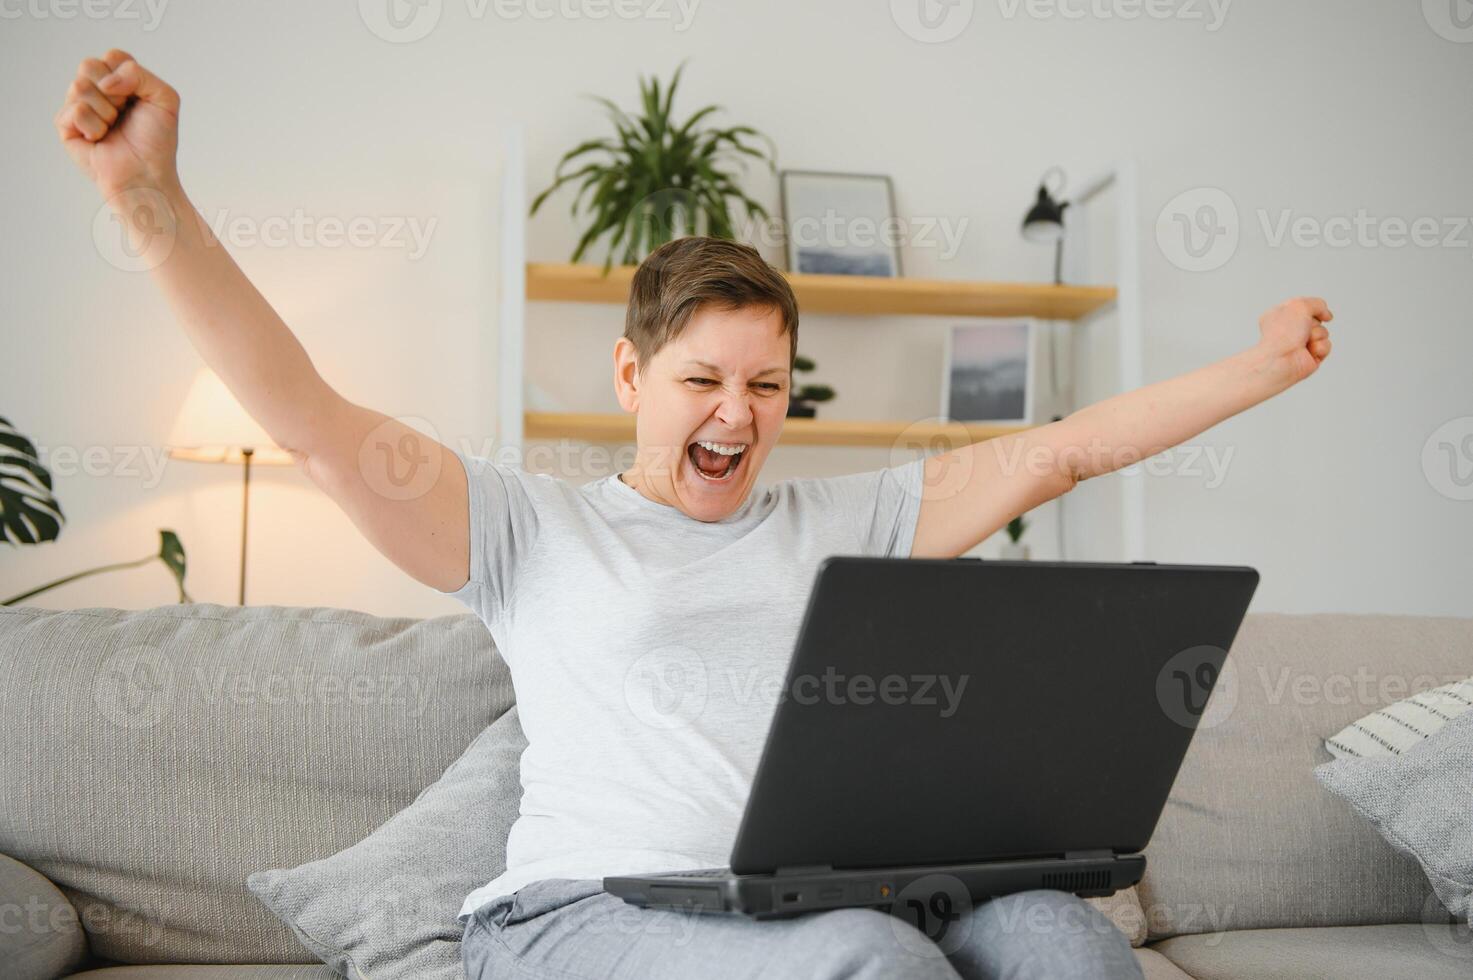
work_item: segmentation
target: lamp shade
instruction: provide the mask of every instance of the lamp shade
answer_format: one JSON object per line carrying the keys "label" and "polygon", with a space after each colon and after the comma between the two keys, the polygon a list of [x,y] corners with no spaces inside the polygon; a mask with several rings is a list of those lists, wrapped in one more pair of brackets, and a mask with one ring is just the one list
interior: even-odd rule
{"label": "lamp shade", "polygon": [[287,452],[274,444],[262,428],[249,416],[215,373],[204,367],[196,375],[178,413],[168,440],[167,450],[170,457],[191,461],[241,463],[247,448],[252,450],[252,464],[289,465],[294,461]]}
{"label": "lamp shade", "polygon": [[1037,199],[1024,218],[1022,229],[1022,234],[1027,240],[1040,243],[1051,244],[1063,237],[1063,213],[1068,204],[1056,201],[1045,185],[1040,185]]}

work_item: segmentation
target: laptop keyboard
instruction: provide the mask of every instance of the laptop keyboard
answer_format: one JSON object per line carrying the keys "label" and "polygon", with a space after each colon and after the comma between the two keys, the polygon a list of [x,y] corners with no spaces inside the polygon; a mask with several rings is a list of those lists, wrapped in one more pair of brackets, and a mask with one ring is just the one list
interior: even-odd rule
{"label": "laptop keyboard", "polygon": [[699,869],[674,873],[669,875],[669,877],[693,878],[707,878],[730,877],[731,873],[730,868],[714,868],[710,869]]}

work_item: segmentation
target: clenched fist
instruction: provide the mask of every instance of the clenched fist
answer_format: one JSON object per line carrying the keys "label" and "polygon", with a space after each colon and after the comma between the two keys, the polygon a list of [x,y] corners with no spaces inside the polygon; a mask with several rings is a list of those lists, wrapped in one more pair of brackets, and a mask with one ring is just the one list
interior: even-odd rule
{"label": "clenched fist", "polygon": [[1286,302],[1266,312],[1260,319],[1260,347],[1270,358],[1270,363],[1283,370],[1290,386],[1310,376],[1329,355],[1332,346],[1326,325],[1334,316],[1323,299],[1312,297],[1301,297]]}
{"label": "clenched fist", "polygon": [[145,187],[163,189],[177,184],[176,155],[180,99],[175,90],[143,67],[126,52],[113,48],[101,58],[82,61],[55,122],[63,147],[108,200],[125,188]]}

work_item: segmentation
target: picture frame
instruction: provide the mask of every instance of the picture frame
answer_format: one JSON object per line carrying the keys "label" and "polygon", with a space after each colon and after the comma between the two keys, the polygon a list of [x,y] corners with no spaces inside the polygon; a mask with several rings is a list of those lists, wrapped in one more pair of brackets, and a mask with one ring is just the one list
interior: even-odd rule
{"label": "picture frame", "polygon": [[[896,217],[892,182],[888,176],[824,171],[783,170],[779,176],[787,271],[798,273],[860,275],[895,278],[902,276],[898,224]],[[826,240],[836,219],[840,234]]]}
{"label": "picture frame", "polygon": [[1037,347],[1040,332],[1032,319],[1007,320],[988,320],[953,324],[946,333],[939,416],[948,421],[1008,425],[1031,425],[1035,410],[1036,390],[1034,374],[1039,361]]}

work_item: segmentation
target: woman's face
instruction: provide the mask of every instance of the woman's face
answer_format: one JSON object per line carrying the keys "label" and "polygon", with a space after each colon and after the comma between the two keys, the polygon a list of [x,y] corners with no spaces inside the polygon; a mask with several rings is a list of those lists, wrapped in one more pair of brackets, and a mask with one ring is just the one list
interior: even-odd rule
{"label": "woman's face", "polygon": [[748,496],[766,458],[781,433],[789,399],[791,346],[778,311],[760,307],[725,309],[707,306],[694,313],[680,336],[665,345],[638,371],[633,343],[622,336],[615,347],[616,389],[622,408],[636,413],[637,461],[622,479],[646,497],[676,508],[698,521],[716,521],[734,512]]}

